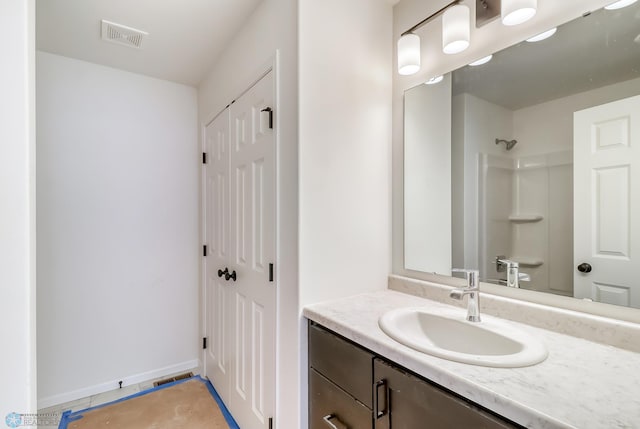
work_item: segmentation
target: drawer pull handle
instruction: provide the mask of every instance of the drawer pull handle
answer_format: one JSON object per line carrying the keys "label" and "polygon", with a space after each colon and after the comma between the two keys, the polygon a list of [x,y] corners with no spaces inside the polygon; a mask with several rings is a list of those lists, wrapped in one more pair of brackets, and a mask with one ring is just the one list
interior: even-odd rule
{"label": "drawer pull handle", "polygon": [[[375,387],[375,413],[376,419],[383,417],[387,412],[388,405],[386,384],[386,380],[381,380],[376,382]],[[380,393],[380,388],[383,388],[383,398],[381,398]],[[381,407],[381,400],[383,401]]]}
{"label": "drawer pull handle", "polygon": [[324,416],[323,419],[331,429],[350,429],[346,425],[339,420],[335,415],[331,414]]}

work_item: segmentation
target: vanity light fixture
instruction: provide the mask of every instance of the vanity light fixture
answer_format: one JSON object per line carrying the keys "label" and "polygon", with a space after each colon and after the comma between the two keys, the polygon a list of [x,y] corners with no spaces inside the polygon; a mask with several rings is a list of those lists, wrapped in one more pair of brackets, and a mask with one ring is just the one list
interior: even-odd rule
{"label": "vanity light fixture", "polygon": [[558,28],[553,28],[551,29],[546,31],[528,39],[525,40],[528,42],[538,42],[546,39],[552,36],[556,33],[557,29]]}
{"label": "vanity light fixture", "polygon": [[[398,63],[398,72],[402,75],[409,75],[417,73],[420,69],[421,62],[420,53],[420,37],[413,32],[442,14],[442,31],[443,53],[448,54],[454,54],[462,52],[470,46],[470,8],[463,4],[463,0],[454,0],[401,34],[397,47]],[[476,27],[481,27],[501,15],[503,25],[509,26],[518,25],[532,18],[537,13],[537,0],[476,0]],[[620,0],[624,1],[638,1],[636,0]]]}
{"label": "vanity light fixture", "polygon": [[[439,10],[402,33],[397,45],[398,65],[398,72],[402,75],[409,75],[417,73],[420,68],[420,39],[418,35],[414,34],[414,31],[423,26],[445,12],[451,7],[459,5],[463,0],[454,0]],[[451,45],[450,49],[454,50],[459,48],[465,43],[459,44],[453,42],[460,42],[457,38],[457,33],[456,31],[447,42],[443,43],[443,47]],[[452,15],[448,18],[459,25],[459,18],[464,12],[457,12]],[[469,43],[469,37],[467,34],[466,47]],[[469,19],[467,19],[467,28],[469,25]],[[470,33],[469,29],[466,33]]]}
{"label": "vanity light fixture", "polygon": [[468,6],[458,4],[452,6],[444,12],[442,20],[443,46],[443,52],[446,54],[456,54],[461,52],[468,48],[470,43],[470,10]]}
{"label": "vanity light fixture", "polygon": [[604,9],[609,10],[615,10],[626,7],[636,2],[638,0],[619,0],[604,7]]}
{"label": "vanity light fixture", "polygon": [[410,33],[401,36],[397,43],[398,57],[398,73],[402,75],[411,75],[416,73],[419,71],[421,58],[420,49],[420,39],[418,35]]}
{"label": "vanity light fixture", "polygon": [[443,74],[439,76],[433,77],[424,83],[427,85],[430,85],[440,83],[444,78]]}
{"label": "vanity light fixture", "polygon": [[492,60],[493,55],[488,55],[473,62],[469,63],[469,66],[479,66],[487,63]]}

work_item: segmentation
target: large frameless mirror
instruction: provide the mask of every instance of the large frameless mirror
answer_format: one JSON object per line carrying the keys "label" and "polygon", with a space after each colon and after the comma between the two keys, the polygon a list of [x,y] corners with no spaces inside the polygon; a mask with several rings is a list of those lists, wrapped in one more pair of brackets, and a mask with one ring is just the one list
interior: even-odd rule
{"label": "large frameless mirror", "polygon": [[415,87],[405,92],[404,229],[405,269],[450,275],[452,267],[477,268],[483,281],[504,285],[507,279],[503,266],[496,263],[496,258],[518,262],[520,288],[640,308],[640,157],[640,2],[619,10],[599,10],[561,26],[545,40],[523,42],[495,54],[488,62],[455,70],[436,83]]}

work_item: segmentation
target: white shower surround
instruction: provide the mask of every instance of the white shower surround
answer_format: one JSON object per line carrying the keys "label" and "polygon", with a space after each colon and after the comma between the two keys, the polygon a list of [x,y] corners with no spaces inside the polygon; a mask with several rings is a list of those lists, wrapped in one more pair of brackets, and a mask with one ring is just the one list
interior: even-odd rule
{"label": "white shower surround", "polygon": [[531,281],[520,285],[528,289],[540,290],[572,296],[572,266],[573,212],[572,151],[565,150],[543,155],[536,155],[514,158],[503,156],[480,154],[480,161],[480,249],[481,275],[487,278],[497,278],[501,275],[496,272],[494,260],[498,254],[521,263],[521,271],[531,275]]}

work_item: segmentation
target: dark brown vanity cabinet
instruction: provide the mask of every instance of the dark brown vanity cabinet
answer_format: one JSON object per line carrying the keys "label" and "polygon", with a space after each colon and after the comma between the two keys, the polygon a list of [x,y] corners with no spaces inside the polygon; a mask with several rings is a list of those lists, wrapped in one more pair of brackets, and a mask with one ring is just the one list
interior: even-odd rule
{"label": "dark brown vanity cabinet", "polygon": [[491,429],[522,428],[520,426],[503,419],[388,361],[310,321],[309,329],[309,429]]}

